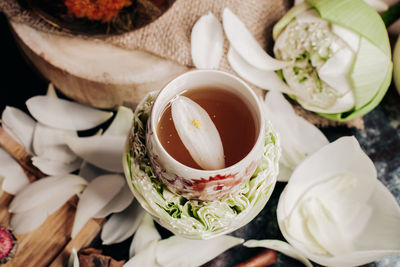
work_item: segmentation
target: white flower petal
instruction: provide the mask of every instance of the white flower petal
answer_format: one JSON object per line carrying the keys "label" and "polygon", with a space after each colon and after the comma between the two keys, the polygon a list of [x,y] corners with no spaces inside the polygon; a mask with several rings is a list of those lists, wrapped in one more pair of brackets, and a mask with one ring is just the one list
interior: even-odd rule
{"label": "white flower petal", "polygon": [[339,50],[324,63],[318,71],[318,74],[321,80],[328,84],[331,87],[336,90],[338,94],[343,95],[352,90],[352,87],[348,75],[350,71],[354,61],[354,52],[352,52],[350,48],[343,47],[343,48]]}
{"label": "white flower petal", "polygon": [[121,242],[125,240],[131,236],[137,229],[145,213],[138,202],[134,201],[130,206],[121,213],[113,214],[103,227],[101,235],[102,240],[104,245],[107,245]]}
{"label": "white flower petal", "polygon": [[353,52],[357,53],[359,49],[360,40],[360,36],[354,32],[346,28],[340,26],[336,24],[331,24],[331,31],[337,35],[351,48]]}
{"label": "white flower petal", "polygon": [[22,111],[14,107],[6,106],[2,114],[2,125],[5,131],[13,137],[30,153],[32,152],[32,143],[33,133],[35,126],[36,122],[29,116]]}
{"label": "white flower petal", "polygon": [[65,191],[76,186],[84,186],[88,183],[85,180],[78,176],[74,175],[70,175],[63,177],[49,177],[43,178],[32,183],[22,189],[14,198],[10,204],[9,211],[14,213],[27,211],[31,209],[49,201],[56,198]]}
{"label": "white flower petal", "polygon": [[48,88],[46,94],[46,96],[51,97],[58,98],[58,97],[53,84],[51,83],[49,83]]}
{"label": "white flower petal", "polygon": [[68,147],[65,141],[64,135],[67,133],[76,136],[76,132],[72,131],[67,131],[48,127],[40,123],[37,123],[35,129],[33,139],[33,149],[36,155],[43,158],[62,162],[69,163],[77,159],[77,157]]}
{"label": "white flower petal", "polygon": [[[45,202],[30,209],[19,213],[16,213],[12,215],[10,223],[16,234],[24,234],[34,230],[40,226],[44,222],[48,216],[52,214],[60,208],[74,195],[78,193],[83,190],[85,185],[80,184],[78,185],[73,185],[68,187],[64,187],[62,191]],[[40,194],[40,192],[37,193]]]}
{"label": "white flower petal", "polygon": [[148,244],[148,246],[139,253],[133,257],[127,262],[122,266],[125,267],[136,267],[140,266],[153,267],[157,267],[161,266],[157,264],[155,258],[157,246],[157,241],[154,240]]}
{"label": "white flower petal", "polygon": [[127,136],[133,122],[133,113],[132,109],[123,106],[119,106],[115,117],[110,125],[104,133],[106,135],[114,135]]}
{"label": "white flower petal", "polygon": [[2,189],[8,193],[14,195],[27,185],[29,184],[29,180],[22,168],[14,159],[11,155],[1,148],[0,149],[0,176],[3,177],[2,185]]}
{"label": "white flower petal", "polygon": [[274,58],[268,55],[254,38],[240,19],[235,15],[232,12],[229,8],[225,8],[223,12],[223,25],[225,33],[231,45],[239,55],[256,68],[269,71],[281,69],[291,64],[291,62],[281,61]]}
{"label": "white flower petal", "polygon": [[397,202],[387,189],[378,181],[376,171],[372,162],[362,150],[354,137],[343,137],[323,148],[303,161],[294,172],[278,203],[277,213],[279,226],[285,238],[306,257],[320,264],[328,266],[352,266],[365,264],[379,259],[384,256],[400,253],[400,208]]}
{"label": "white flower petal", "polygon": [[126,136],[120,136],[108,135],[85,137],[74,137],[66,134],[65,138],[66,142],[71,150],[80,157],[86,161],[98,167],[111,172],[116,172],[123,173],[122,164],[122,156],[126,139]]}
{"label": "white flower petal", "polygon": [[82,194],[78,203],[71,235],[72,238],[74,238],[86,223],[92,217],[109,203],[121,189],[125,184],[125,180],[119,175],[104,175],[96,178],[90,183]]}
{"label": "white flower petal", "polygon": [[244,246],[252,248],[257,247],[262,247],[267,248],[278,251],[301,262],[306,266],[308,267],[312,267],[313,266],[309,260],[302,255],[302,254],[289,244],[283,241],[279,240],[248,240],[243,244]]}
{"label": "white flower petal", "polygon": [[265,96],[264,107],[265,115],[271,122],[281,137],[282,155],[280,159],[280,165],[284,167],[282,172],[281,168],[278,178],[279,181],[288,181],[291,173],[302,160],[329,143],[328,139],[324,135],[318,128],[301,117],[297,115],[290,104],[281,93],[275,91],[271,91]]}
{"label": "white flower petal", "polygon": [[218,69],[219,63],[223,53],[223,37],[222,28],[220,23],[216,17],[210,12],[206,15],[202,16],[195,24],[192,29],[191,38],[191,53],[193,62],[196,68],[201,69]]}
{"label": "white flower petal", "polygon": [[225,167],[224,151],[221,139],[218,131],[216,127],[207,112],[199,105],[195,102],[184,96],[178,96],[172,103],[171,109],[173,122],[180,138],[195,162],[201,167],[206,170],[210,170],[221,169]]}
{"label": "white flower petal", "polygon": [[152,217],[147,213],[146,213],[143,218],[134,236],[131,244],[129,253],[130,257],[132,257],[140,252],[147,247],[150,242],[160,240],[161,236],[160,235],[155,227]]}
{"label": "white flower petal", "polygon": [[72,248],[72,250],[68,263],[68,267],[80,267],[79,259],[78,257],[77,250],[74,248]]}
{"label": "white flower petal", "polygon": [[266,70],[262,70],[255,67],[251,65],[235,51],[232,45],[229,49],[227,57],[231,67],[239,76],[251,83],[263,89],[268,90],[277,90],[286,93],[290,93],[290,89],[278,76],[274,71]]}
{"label": "white flower petal", "polygon": [[349,110],[355,106],[355,100],[354,95],[352,91],[350,91],[343,96],[339,98],[337,98],[335,104],[328,108],[323,109],[318,107],[313,106],[306,102],[301,100],[300,98],[296,100],[301,104],[301,106],[304,108],[310,111],[316,112],[319,113],[324,113],[331,114],[343,112]]}
{"label": "white flower petal", "polygon": [[53,160],[41,157],[32,157],[32,164],[44,173],[48,175],[55,176],[65,175],[70,173],[76,170],[80,167],[82,160],[78,158],[72,162],[66,163],[61,161]]}
{"label": "white flower petal", "polygon": [[89,163],[84,161],[83,161],[79,169],[79,171],[78,175],[80,176],[89,182],[96,178],[96,177],[107,174],[111,174],[110,173]]}
{"label": "white flower petal", "polygon": [[28,233],[34,230],[44,223],[43,222],[47,219],[47,211],[41,207],[39,206],[24,212],[13,214],[11,216],[10,221],[10,225],[12,228],[14,233],[17,234],[23,234]]}
{"label": "white flower petal", "polygon": [[84,130],[92,128],[106,121],[112,116],[112,112],[107,112],[99,110],[77,103],[49,96],[35,96],[27,100],[26,104],[31,115],[38,121],[45,125],[55,128],[67,130]]}
{"label": "white flower petal", "polygon": [[127,184],[125,184],[117,195],[102,209],[93,217],[96,218],[103,218],[107,216],[112,213],[116,213],[120,212],[124,210],[132,203],[133,199],[134,198],[132,193]]}
{"label": "white flower petal", "polygon": [[167,239],[159,241],[157,248],[156,255],[157,262],[161,265],[166,267],[179,266],[183,266],[192,267],[199,266],[211,260],[220,254],[234,246],[243,243],[243,239],[225,235],[207,240],[195,240],[187,239],[177,236],[173,236]]}

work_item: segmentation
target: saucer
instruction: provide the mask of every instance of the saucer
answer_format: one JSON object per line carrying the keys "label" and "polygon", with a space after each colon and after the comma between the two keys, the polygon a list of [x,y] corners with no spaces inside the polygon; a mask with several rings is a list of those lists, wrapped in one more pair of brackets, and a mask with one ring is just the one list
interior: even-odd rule
{"label": "saucer", "polygon": [[250,180],[238,191],[221,200],[208,201],[190,200],[171,192],[153,173],[145,144],[147,121],[155,98],[158,93],[152,92],[147,95],[136,108],[133,125],[128,136],[123,157],[123,167],[128,184],[133,194],[145,210],[161,225],[175,234],[183,237],[195,239],[208,239],[231,232],[247,224],[264,208],[273,191],[279,170],[280,144],[276,133],[269,122],[266,123],[264,150],[264,156]]}

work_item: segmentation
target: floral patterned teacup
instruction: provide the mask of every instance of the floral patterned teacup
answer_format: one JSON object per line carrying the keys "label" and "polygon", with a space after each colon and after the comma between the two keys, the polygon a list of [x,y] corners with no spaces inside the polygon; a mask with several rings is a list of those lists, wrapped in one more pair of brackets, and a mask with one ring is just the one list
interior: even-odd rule
{"label": "floral patterned teacup", "polygon": [[[146,141],[147,148],[154,172],[171,191],[189,199],[210,200],[220,199],[238,191],[243,183],[250,179],[263,155],[265,125],[265,121],[261,105],[257,97],[250,87],[238,78],[230,74],[224,72],[212,70],[195,70],[183,74],[172,81],[161,90],[154,102],[148,122]],[[166,107],[174,97],[191,88],[205,87],[206,86],[219,87],[234,93],[242,99],[248,106],[252,113],[256,123],[256,141],[250,152],[242,159],[235,164],[223,169],[215,170],[201,170],[192,168],[184,165],[173,158],[163,147],[157,135],[157,125]]]}

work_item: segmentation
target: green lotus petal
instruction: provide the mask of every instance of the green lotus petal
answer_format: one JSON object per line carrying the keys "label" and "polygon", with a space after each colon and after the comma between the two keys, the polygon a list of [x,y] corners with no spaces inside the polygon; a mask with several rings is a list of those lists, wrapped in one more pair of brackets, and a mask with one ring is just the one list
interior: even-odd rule
{"label": "green lotus petal", "polygon": [[368,40],[376,46],[386,55],[390,58],[391,52],[387,31],[383,21],[376,11],[361,0],[305,0],[309,5],[315,8],[323,19],[331,23],[339,25],[351,30],[357,33]]}
{"label": "green lotus petal", "polygon": [[359,48],[350,76],[350,80],[351,80],[356,103],[355,108],[358,109],[362,107],[369,102],[377,93],[386,75],[386,72],[384,72],[391,63],[390,59],[385,55],[374,45],[364,38],[361,38]]}
{"label": "green lotus petal", "polygon": [[391,82],[393,65],[389,64],[387,67],[386,71],[386,75],[374,98],[364,106],[358,109],[351,112],[335,114],[330,114],[318,113],[319,115],[332,120],[337,121],[346,121],[362,116],[366,114],[372,110],[380,103],[387,91]]}
{"label": "green lotus petal", "polygon": [[276,40],[284,28],[298,15],[309,9],[310,9],[310,7],[307,3],[303,2],[303,3],[297,5],[291,8],[278,22],[274,25],[272,35],[273,35],[273,39]]}

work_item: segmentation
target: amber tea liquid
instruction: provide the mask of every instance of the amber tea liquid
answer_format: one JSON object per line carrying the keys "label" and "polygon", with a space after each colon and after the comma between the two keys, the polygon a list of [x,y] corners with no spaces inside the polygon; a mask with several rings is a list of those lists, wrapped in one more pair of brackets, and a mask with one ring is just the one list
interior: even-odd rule
{"label": "amber tea liquid", "polygon": [[[225,165],[228,167],[238,162],[242,159],[250,152],[256,141],[256,127],[255,120],[252,113],[246,103],[235,94],[227,90],[216,87],[205,87],[186,90],[182,95],[187,97],[194,101],[206,110],[219,132],[223,145],[225,157]],[[177,132],[172,119],[171,107],[170,105],[164,110],[157,127],[157,134],[160,141],[165,150],[175,159],[179,162],[187,166],[197,169],[202,169],[192,158],[188,151],[182,142]]]}

